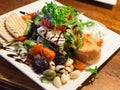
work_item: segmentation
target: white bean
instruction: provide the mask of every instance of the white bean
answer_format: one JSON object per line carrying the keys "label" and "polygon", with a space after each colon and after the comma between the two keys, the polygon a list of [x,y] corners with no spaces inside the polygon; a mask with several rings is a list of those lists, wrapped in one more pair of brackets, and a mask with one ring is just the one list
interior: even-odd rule
{"label": "white bean", "polygon": [[61,81],[63,84],[67,83],[70,79],[70,75],[67,73],[63,73],[61,77]]}
{"label": "white bean", "polygon": [[53,81],[53,85],[58,88],[59,88],[63,85],[62,84],[60,77],[56,76],[58,77],[55,77]]}
{"label": "white bean", "polygon": [[65,64],[65,66],[69,66],[73,64],[73,60],[74,59],[68,58]]}
{"label": "white bean", "polygon": [[52,60],[49,64],[49,68],[53,70],[55,70],[55,64]]}
{"label": "white bean", "polygon": [[60,71],[60,70],[65,68],[65,66],[61,65],[57,65],[55,69],[56,71]]}
{"label": "white bean", "polygon": [[72,71],[70,74],[70,79],[77,79],[80,75],[80,71],[78,70],[74,70],[76,71]]}
{"label": "white bean", "polygon": [[72,65],[69,66],[71,69],[72,72],[74,70],[74,66]]}
{"label": "white bean", "polygon": [[65,70],[69,73],[72,71],[70,67],[65,67]]}
{"label": "white bean", "polygon": [[61,65],[57,65],[55,69],[57,71],[62,73],[66,73],[68,71],[65,70],[65,66]]}

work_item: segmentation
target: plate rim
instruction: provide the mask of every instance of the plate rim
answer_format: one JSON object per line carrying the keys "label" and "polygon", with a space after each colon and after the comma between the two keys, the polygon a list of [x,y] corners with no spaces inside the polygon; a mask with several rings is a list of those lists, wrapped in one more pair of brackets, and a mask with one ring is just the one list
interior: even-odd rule
{"label": "plate rim", "polygon": [[[6,50],[0,50],[0,55],[4,58],[10,63],[18,69],[27,76],[39,85],[43,88],[45,89],[49,89],[45,87],[44,86],[43,82],[41,85],[38,83],[42,81],[37,82],[39,81],[36,82],[35,80],[37,80],[27,74],[26,73],[26,72],[22,70],[22,68],[15,66],[19,64],[14,64],[16,63],[18,62],[14,61],[15,63],[11,62],[13,60],[11,59],[10,59],[3,54],[3,52]],[[21,7],[13,10],[0,16],[0,18],[1,18],[8,15],[13,12],[18,13],[18,11],[27,7],[31,7],[33,5],[41,3],[43,1],[36,1],[34,2],[29,4]],[[85,73],[87,77],[87,78],[83,78],[80,84],[80,81],[76,80],[77,84],[76,82],[76,86],[74,83],[74,88],[75,89],[80,86],[81,86],[82,83],[91,75],[91,73],[83,71],[82,73]],[[105,27],[105,29],[109,31],[109,33],[114,35],[114,37],[115,35],[117,39],[117,36],[119,41],[120,39],[120,38],[119,34],[116,33],[109,29]],[[116,48],[112,51],[108,57],[105,57],[108,59],[112,54],[116,52],[119,47],[120,49],[120,44],[119,42],[116,46]],[[99,63],[96,64],[91,66],[91,67],[95,67],[97,64],[99,67],[104,63],[106,63],[104,62],[108,60],[103,61],[103,62],[99,64]],[[84,18],[91,19],[87,17],[83,15]],[[52,1],[50,0],[44,0],[44,2],[48,1]],[[61,3],[57,2],[57,4],[63,5]],[[49,87],[51,85],[45,85]],[[61,87],[60,90],[63,89],[65,89]],[[71,85],[72,89],[73,87],[72,88],[73,85]],[[57,89],[59,88],[55,88],[53,89]],[[32,74],[35,75],[37,74]]]}

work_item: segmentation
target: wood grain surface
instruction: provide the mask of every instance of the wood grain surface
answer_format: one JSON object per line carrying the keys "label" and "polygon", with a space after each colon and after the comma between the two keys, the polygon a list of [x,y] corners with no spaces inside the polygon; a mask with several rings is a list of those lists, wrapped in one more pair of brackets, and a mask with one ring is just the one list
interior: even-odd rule
{"label": "wood grain surface", "polygon": [[[119,34],[120,34],[120,0],[117,1],[117,5],[113,6],[96,2],[95,2],[91,0],[57,0],[60,2],[66,5],[72,6],[77,10],[84,13],[84,15],[88,16],[88,17],[96,20],[99,21],[105,25],[112,30]],[[91,84],[89,83],[92,78],[92,76],[86,80],[83,84],[83,86],[78,88],[77,90],[120,90],[120,49],[118,49],[116,53],[115,53],[101,66],[99,70],[99,74],[97,76],[98,80],[97,78],[93,84]],[[27,89],[34,90],[42,90],[42,88],[35,83],[22,73],[15,68],[15,67],[10,64],[5,60],[1,57],[0,58],[0,81],[3,80],[8,81],[6,82],[11,82],[14,84],[12,85],[17,85],[23,87]],[[33,2],[37,0],[0,0],[0,15],[17,8]],[[0,82],[0,86],[4,85],[2,84],[4,83]],[[2,89],[3,90],[3,87],[1,87]],[[6,87],[8,87],[7,85]],[[9,88],[11,88],[10,86]]]}

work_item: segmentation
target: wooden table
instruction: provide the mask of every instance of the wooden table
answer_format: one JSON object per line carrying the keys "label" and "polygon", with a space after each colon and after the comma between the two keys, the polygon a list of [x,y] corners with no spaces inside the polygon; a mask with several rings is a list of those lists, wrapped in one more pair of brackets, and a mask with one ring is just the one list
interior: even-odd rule
{"label": "wooden table", "polygon": [[[96,20],[101,22],[109,28],[119,34],[120,34],[120,0],[118,0],[117,5],[113,6],[100,3],[94,2],[93,2],[90,0],[57,0],[60,2],[66,5],[68,5],[72,6],[81,12],[84,12],[84,15],[88,16],[88,17]],[[89,84],[89,80],[92,78],[87,79],[81,88],[80,87],[76,90],[120,90],[120,48],[115,54],[108,59],[108,61],[103,64],[100,69],[98,76],[96,76],[100,79],[96,79],[96,81],[92,84],[94,85]],[[11,88],[15,89],[16,88],[8,85],[7,87],[5,84],[7,82],[12,82],[12,85],[23,89],[27,90],[27,88],[33,90],[41,90],[42,88],[36,84],[22,73],[15,68],[15,67],[10,64],[5,60],[1,57],[0,58],[0,86],[2,89],[6,87],[7,88]],[[16,8],[20,7],[33,2],[37,0],[0,0],[0,15],[1,15]],[[6,81],[3,81],[4,80]],[[15,84],[17,85],[14,85]]]}

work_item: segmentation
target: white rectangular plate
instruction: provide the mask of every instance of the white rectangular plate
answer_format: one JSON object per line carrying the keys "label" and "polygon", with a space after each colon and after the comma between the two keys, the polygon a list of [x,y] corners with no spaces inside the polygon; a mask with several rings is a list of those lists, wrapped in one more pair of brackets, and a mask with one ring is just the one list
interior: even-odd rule
{"label": "white rectangular plate", "polygon": [[97,1],[108,4],[115,5],[116,5],[117,1],[118,0],[94,0]]}
{"label": "white rectangular plate", "polygon": [[[17,68],[23,73],[26,75],[35,82],[39,85],[45,89],[50,90],[70,90],[72,87],[72,90],[74,90],[80,86],[81,86],[81,84],[92,74],[89,72],[83,71],[78,79],[74,80],[70,80],[67,84],[64,85],[60,88],[59,89],[55,87],[51,84],[49,84],[41,83],[40,78],[39,80],[39,75],[35,74],[32,69],[28,66],[24,64],[17,62],[13,59],[7,56],[8,51],[2,50],[0,50],[0,55],[13,65]],[[93,68],[96,66],[99,67],[114,53],[120,46],[120,35],[114,32],[103,26],[102,26],[104,30],[106,33],[104,39],[104,44],[101,51],[101,57],[98,63],[89,67]],[[1,18],[7,16],[13,12],[18,13],[16,14],[20,15],[19,11],[24,11],[29,13],[30,12],[34,12],[38,10],[42,10],[41,9],[45,4],[45,2],[49,2],[52,0],[42,0],[42,1],[40,0],[20,8],[16,9],[1,16],[0,17]],[[83,15],[79,18],[83,18],[85,20],[90,20],[90,19]],[[61,5],[60,3],[56,2],[57,4]]]}

